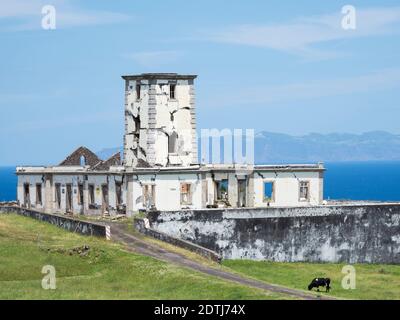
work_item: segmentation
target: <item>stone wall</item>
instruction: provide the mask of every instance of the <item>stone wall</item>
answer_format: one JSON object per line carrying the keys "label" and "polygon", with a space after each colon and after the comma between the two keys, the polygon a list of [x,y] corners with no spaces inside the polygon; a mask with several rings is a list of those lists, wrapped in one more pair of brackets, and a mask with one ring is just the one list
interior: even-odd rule
{"label": "stone wall", "polygon": [[142,233],[146,235],[154,238],[171,244],[185,249],[196,253],[206,258],[214,261],[219,263],[223,259],[220,255],[213,251],[195,244],[188,241],[173,237],[162,232],[155,230],[151,228],[147,228],[143,219],[135,219],[134,224],[135,229]]}
{"label": "stone wall", "polygon": [[286,208],[238,209],[220,209],[192,210],[168,212],[149,212],[148,217],[152,228],[165,233],[197,244],[219,253],[226,259],[249,259],[288,262],[302,261],[313,262],[381,263],[400,263],[400,204],[365,204],[361,205],[335,205],[308,207]]}
{"label": "stone wall", "polygon": [[106,237],[106,225],[83,221],[63,216],[41,212],[30,209],[28,209],[17,207],[0,206],[0,213],[14,213],[25,216],[29,217],[55,225],[68,231],[75,232],[85,235],[93,236]]}

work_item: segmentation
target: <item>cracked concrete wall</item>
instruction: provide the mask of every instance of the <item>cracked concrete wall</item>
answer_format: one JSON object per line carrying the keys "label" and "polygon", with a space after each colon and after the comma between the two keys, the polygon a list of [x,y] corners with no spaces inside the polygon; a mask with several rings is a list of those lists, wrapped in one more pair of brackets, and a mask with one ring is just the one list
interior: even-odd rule
{"label": "cracked concrete wall", "polygon": [[[138,161],[139,159],[146,160],[145,150],[147,149],[147,131],[149,128],[149,107],[150,85],[148,80],[136,81],[130,81],[126,80],[125,91],[125,124],[124,147],[124,164],[127,166],[137,166]],[[136,84],[140,85],[141,91],[141,95],[140,99],[137,99],[136,90]]]}
{"label": "cracked concrete wall", "polygon": [[298,261],[313,262],[379,263],[400,263],[400,204],[377,204],[373,205],[354,205],[282,208],[244,209],[223,209],[189,210],[169,212],[150,212],[148,216],[153,229],[197,244],[219,253],[226,259],[243,259],[266,260],[285,262],[294,262]]}
{"label": "cracked concrete wall", "polygon": [[[141,166],[141,160],[151,166],[158,166],[163,167],[171,165],[176,166],[186,166],[198,162],[197,155],[196,123],[193,79],[174,79],[137,79],[135,80],[126,80],[125,90],[125,126],[124,149],[124,166],[133,167]],[[174,132],[178,133],[177,148],[175,153],[168,153],[168,138]],[[175,99],[170,98],[171,85],[175,85]],[[140,99],[137,99],[136,86],[140,85]]]}
{"label": "cracked concrete wall", "polygon": [[[129,214],[141,209],[145,209],[145,204],[143,200],[143,185],[155,185],[155,208],[162,208],[165,210],[179,210],[183,208],[200,208],[202,205],[202,182],[200,173],[190,174],[192,173],[177,173],[175,174],[159,174],[155,176],[154,174],[149,174],[133,175],[129,192],[133,195],[128,201],[132,201],[126,205],[132,211],[127,213]],[[181,200],[180,183],[187,183],[191,184],[192,204],[181,204]]]}
{"label": "cracked concrete wall", "polygon": [[[41,174],[36,175],[28,175],[18,176],[17,189],[17,199],[20,204],[24,204],[24,184],[29,184],[29,188],[30,202],[31,208],[42,209],[44,208],[45,204],[49,202],[49,194],[50,193],[46,192],[45,175]],[[42,204],[36,204],[36,185],[39,184],[42,186]]]}
{"label": "cracked concrete wall", "polygon": [[[208,205],[215,205],[217,198],[216,181],[223,179],[228,179],[228,197],[229,203],[233,208],[238,206],[238,179],[242,179],[245,175],[216,169],[207,172],[199,170],[192,173],[176,172],[168,174],[164,173],[159,174],[159,170],[155,170],[151,173],[144,174],[120,173],[104,173],[92,171],[86,171],[79,167],[64,167],[69,173],[61,173],[25,174],[18,173],[18,181],[17,198],[22,205],[24,201],[24,183],[29,183],[31,208],[44,209],[49,212],[64,213],[66,209],[66,184],[72,184],[73,198],[73,213],[102,214],[105,209],[102,199],[102,185],[108,185],[108,212],[112,214],[123,211],[125,204],[129,216],[136,210],[144,208],[141,198],[143,184],[155,184],[157,190],[156,201],[156,207],[161,210],[178,210],[185,207],[180,204],[179,195],[179,182],[195,183],[194,203],[187,207],[195,209],[204,208]],[[269,203],[269,207],[290,206],[307,206],[320,204],[322,190],[321,175],[318,171],[300,172],[280,172],[260,171],[261,175],[257,173],[251,173],[246,179],[246,198],[248,207],[268,207],[268,202],[264,201],[263,181],[275,181],[275,192],[274,201]],[[310,201],[299,201],[299,182],[305,180],[310,181]],[[122,183],[122,204],[118,209],[116,203],[116,180]],[[58,182],[61,186],[61,208],[56,207],[55,186]],[[42,184],[42,204],[36,204],[36,184]],[[88,205],[89,195],[88,189],[90,184],[95,185],[94,204]],[[83,192],[84,206],[78,204],[78,184],[83,184],[84,188]],[[128,185],[128,180],[133,176],[138,177]]]}
{"label": "cracked concrete wall", "polygon": [[[269,202],[269,206],[299,206],[320,205],[322,202],[323,182],[322,174],[317,171],[311,171],[303,172],[299,171],[291,172],[273,172],[260,170],[259,173],[254,173],[253,182],[253,190],[248,192],[253,195],[253,205],[256,207],[263,207],[267,206],[267,202],[264,199],[264,182],[274,182],[274,200]],[[299,181],[308,181],[310,186],[309,193],[309,201],[301,201],[299,195]]]}
{"label": "cracked concrete wall", "polygon": [[[108,174],[110,175],[98,174],[87,175],[87,180],[84,174],[75,175],[73,174],[55,174],[51,175],[18,175],[17,198],[20,204],[24,204],[24,184],[29,183],[30,198],[31,208],[45,210],[49,213],[64,214],[66,211],[66,185],[71,183],[72,189],[72,212],[75,214],[86,214],[93,215],[102,214],[102,185],[108,185],[108,201],[109,205],[108,210],[111,215],[117,213],[116,188],[116,182],[122,183],[122,205],[126,204],[127,200],[127,185],[126,178],[121,175]],[[36,204],[36,184],[42,184],[42,205]],[[94,202],[92,208],[89,208],[88,185],[94,185]],[[60,184],[61,197],[59,208],[56,202],[56,184]],[[84,198],[83,205],[79,204],[79,183],[84,186],[83,194]]]}
{"label": "cracked concrete wall", "polygon": [[237,206],[238,198],[238,181],[235,174],[229,174],[228,177],[228,200],[231,205],[231,206],[235,207]]}
{"label": "cracked concrete wall", "polygon": [[211,173],[206,173],[205,176],[205,183],[204,190],[206,194],[205,195],[205,205],[202,207],[204,208],[208,205],[213,205],[216,198],[215,191],[216,193],[215,187],[215,183]]}

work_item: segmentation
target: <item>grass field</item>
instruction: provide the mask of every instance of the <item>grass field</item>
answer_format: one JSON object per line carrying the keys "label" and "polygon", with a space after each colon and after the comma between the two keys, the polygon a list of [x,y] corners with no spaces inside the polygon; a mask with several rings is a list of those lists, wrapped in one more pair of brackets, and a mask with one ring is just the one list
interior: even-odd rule
{"label": "grass field", "polygon": [[253,278],[293,288],[305,290],[312,279],[316,277],[328,277],[332,280],[331,285],[332,289],[328,295],[348,299],[400,299],[400,265],[355,264],[356,276],[356,288],[353,290],[346,290],[342,288],[341,281],[345,275],[341,273],[342,268],[345,264],[333,264],[295,263],[283,263],[259,261],[239,260],[224,260],[223,265],[239,273],[247,275]]}
{"label": "grass field", "polygon": [[[292,297],[270,293],[225,281],[151,258],[125,251],[122,245],[96,238],[82,236],[68,232],[46,223],[39,222],[30,218],[13,215],[0,214],[0,299],[287,299]],[[192,253],[149,238],[149,241],[185,255],[197,261],[264,281],[298,289],[305,290],[310,280],[316,277],[330,277],[332,281],[332,291],[328,294],[339,298],[356,299],[400,299],[400,265],[354,265],[357,273],[356,290],[344,290],[341,286],[343,264],[279,263],[242,260],[226,260],[220,266]],[[52,265],[56,268],[57,290],[45,290],[40,286],[43,276],[41,272],[43,265]],[[80,254],[70,249],[88,245],[90,249],[85,254]]]}
{"label": "grass field", "polygon": [[[0,299],[286,299],[286,296],[268,293],[232,283],[176,266],[148,257],[124,251],[121,245],[92,237],[87,237],[67,232],[49,224],[39,222],[30,218],[13,215],[0,214]],[[53,265],[56,270],[56,290],[45,290],[40,286],[43,276],[41,272],[43,265]],[[85,256],[69,250],[84,245],[88,245],[90,249]]]}

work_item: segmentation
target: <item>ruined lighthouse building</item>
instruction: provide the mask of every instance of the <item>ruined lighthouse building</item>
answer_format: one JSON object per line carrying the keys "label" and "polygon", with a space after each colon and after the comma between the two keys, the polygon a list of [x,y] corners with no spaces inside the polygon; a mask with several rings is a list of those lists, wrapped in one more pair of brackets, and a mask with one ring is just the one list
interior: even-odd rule
{"label": "ruined lighthouse building", "polygon": [[318,205],[322,203],[324,169],[322,164],[296,165],[265,165],[211,164],[199,163],[196,128],[195,92],[194,87],[195,75],[180,75],[173,73],[144,74],[123,76],[125,83],[125,127],[123,160],[119,152],[104,161],[85,147],[81,147],[76,150],[57,166],[39,167],[26,166],[15,169],[18,176],[17,194],[20,205],[51,213],[99,215],[106,214],[125,214],[129,216],[142,209],[162,210],[200,209],[214,207],[286,207]]}

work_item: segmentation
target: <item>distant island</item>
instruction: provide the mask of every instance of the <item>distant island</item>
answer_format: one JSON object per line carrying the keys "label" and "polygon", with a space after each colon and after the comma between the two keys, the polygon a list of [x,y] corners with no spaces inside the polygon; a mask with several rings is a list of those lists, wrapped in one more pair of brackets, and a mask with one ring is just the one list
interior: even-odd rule
{"label": "distant island", "polygon": [[[351,161],[381,161],[400,160],[400,135],[390,133],[383,131],[373,131],[360,134],[338,133],[323,134],[313,133],[301,136],[296,136],[280,133],[262,131],[255,134],[255,163],[298,163],[324,161],[328,162]],[[120,147],[101,149],[97,154],[100,158],[104,159],[123,149]]]}

